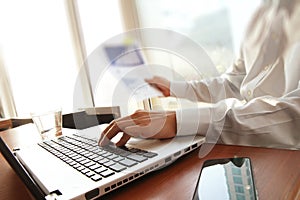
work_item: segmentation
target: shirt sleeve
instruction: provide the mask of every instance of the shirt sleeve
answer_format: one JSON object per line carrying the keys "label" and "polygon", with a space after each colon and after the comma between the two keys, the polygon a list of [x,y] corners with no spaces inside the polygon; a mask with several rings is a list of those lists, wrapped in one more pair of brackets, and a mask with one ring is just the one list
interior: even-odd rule
{"label": "shirt sleeve", "polygon": [[[192,101],[200,101],[212,103],[215,103],[226,98],[235,98],[239,100],[244,99],[240,93],[242,83],[247,74],[247,71],[245,65],[244,53],[243,52],[244,47],[244,43],[242,43],[239,53],[235,61],[228,69],[224,74],[218,77],[214,77],[198,81],[191,81],[187,82],[181,81],[174,81],[170,83],[170,91],[172,96],[179,98],[186,98]],[[256,12],[253,16],[248,25],[249,30],[257,20],[258,21],[263,12],[264,12],[265,6],[261,6]]]}
{"label": "shirt sleeve", "polygon": [[[211,104],[205,104],[205,106],[201,106],[201,104],[196,104],[196,108],[182,109],[176,110],[177,128],[177,135],[182,136],[182,135],[197,134],[206,135],[212,121],[215,113],[226,115],[227,104],[231,101],[238,103],[243,99],[239,90],[243,79],[246,74],[242,54],[240,54],[240,58],[228,69],[226,73],[221,76],[203,80],[186,82],[182,81],[174,81],[170,83],[170,87],[171,95],[177,98],[184,98],[196,102],[205,102]],[[223,117],[221,124],[225,122]],[[218,125],[219,127],[223,125]]]}
{"label": "shirt sleeve", "polygon": [[246,103],[244,103],[233,98],[224,100],[210,106],[194,108],[195,109],[183,109],[176,112],[178,130],[177,134],[180,136],[197,134],[206,136],[206,141],[212,143],[220,143],[240,145],[263,146],[263,147],[282,148],[300,149],[300,88],[282,97],[278,98],[267,96],[256,98]]}
{"label": "shirt sleeve", "polygon": [[[293,84],[287,92],[278,96],[267,93],[251,98],[246,102],[241,90],[242,84],[249,71],[245,66],[245,57],[242,50],[239,57],[223,76],[205,80],[185,82],[171,82],[170,89],[172,96],[183,98],[187,98],[193,101],[201,101],[211,103],[207,106],[197,106],[194,108],[176,110],[177,130],[177,135],[192,135],[196,134],[205,136],[208,143],[217,143],[258,146],[276,148],[300,149],[300,83],[297,87],[297,80],[295,77],[296,82],[292,81]],[[255,22],[259,20],[264,8],[258,11],[249,27],[252,27]],[[270,84],[272,89],[277,90],[277,88],[272,87],[274,82],[278,80],[274,79],[270,79]]]}
{"label": "shirt sleeve", "polygon": [[237,59],[232,66],[228,68],[228,70],[224,74],[220,76],[207,79],[186,82],[182,81],[171,81],[170,86],[171,96],[178,98],[186,98],[192,101],[200,101],[210,103],[215,103],[226,98],[235,98],[240,100],[244,98],[240,95],[240,88],[243,80],[246,75],[246,71],[245,67],[242,53],[240,53],[239,59]]}

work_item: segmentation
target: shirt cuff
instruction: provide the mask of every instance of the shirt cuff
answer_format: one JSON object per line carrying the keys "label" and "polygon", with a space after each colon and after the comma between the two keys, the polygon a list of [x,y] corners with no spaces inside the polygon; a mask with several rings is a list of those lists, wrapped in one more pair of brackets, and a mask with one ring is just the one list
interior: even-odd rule
{"label": "shirt cuff", "polygon": [[177,136],[181,136],[194,135],[198,134],[201,135],[206,135],[211,119],[211,111],[210,107],[197,107],[199,108],[179,109],[176,112],[177,132]]}
{"label": "shirt cuff", "polygon": [[184,81],[173,81],[171,82],[170,83],[170,92],[171,96],[179,98],[182,98],[186,96],[186,92],[188,88],[188,83]]}

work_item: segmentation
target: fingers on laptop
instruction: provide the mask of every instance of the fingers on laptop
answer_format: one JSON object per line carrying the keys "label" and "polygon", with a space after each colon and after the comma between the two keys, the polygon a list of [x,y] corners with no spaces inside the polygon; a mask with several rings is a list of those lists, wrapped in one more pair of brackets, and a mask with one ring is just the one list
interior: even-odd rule
{"label": "fingers on laptop", "polygon": [[116,144],[116,146],[124,146],[131,137],[131,136],[125,133],[124,132],[121,138]]}
{"label": "fingers on laptop", "polygon": [[116,136],[119,132],[123,132],[121,139],[117,142],[116,146],[121,146],[125,145],[128,140],[132,137],[149,138],[170,138],[175,136],[176,132],[176,118],[174,112],[154,112],[142,111],[140,110],[129,116],[112,121],[106,129],[102,132],[101,137],[99,141],[99,146],[104,146],[108,144],[112,138]]}
{"label": "fingers on laptop", "polygon": [[159,114],[151,115],[151,122],[149,122],[149,119],[141,119],[140,123],[135,125],[129,126],[124,129],[124,133],[125,132],[130,135],[136,137],[145,138],[149,138],[164,139],[174,137],[176,132],[174,128],[174,130],[172,130],[172,126],[169,125],[170,121],[169,117],[171,116],[168,114],[163,114]]}
{"label": "fingers on laptop", "polygon": [[[140,124],[139,118],[145,118],[146,121],[149,115],[144,112],[138,111],[130,116],[118,119],[112,121],[108,126],[102,133],[100,138],[99,143],[100,146],[104,146],[108,144],[112,138],[116,136],[119,132],[123,132],[123,135],[117,145],[123,145],[129,140],[131,136],[135,137],[139,137],[136,135],[130,135],[126,134],[125,129],[127,127],[133,126],[137,124]],[[144,123],[146,123],[145,122],[141,122]]]}

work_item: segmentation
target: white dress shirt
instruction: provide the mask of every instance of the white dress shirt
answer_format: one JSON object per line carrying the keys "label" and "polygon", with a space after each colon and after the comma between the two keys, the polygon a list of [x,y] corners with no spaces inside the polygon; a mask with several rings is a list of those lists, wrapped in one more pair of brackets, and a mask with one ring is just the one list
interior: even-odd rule
{"label": "white dress shirt", "polygon": [[285,0],[279,1],[276,5],[268,3],[264,4],[257,10],[246,31],[239,57],[226,73],[219,77],[207,80],[184,82],[171,82],[170,90],[173,96],[211,103],[211,106],[207,106],[190,109],[180,109],[176,111],[177,125],[177,135],[184,135],[197,134],[206,135],[208,142],[216,142],[230,144],[260,146],[280,148],[300,148],[300,1]]}

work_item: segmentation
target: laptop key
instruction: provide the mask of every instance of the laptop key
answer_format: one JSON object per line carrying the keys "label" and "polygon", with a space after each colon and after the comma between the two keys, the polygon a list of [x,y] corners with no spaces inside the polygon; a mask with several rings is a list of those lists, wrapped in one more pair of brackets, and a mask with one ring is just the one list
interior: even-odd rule
{"label": "laptop key", "polygon": [[64,162],[68,164],[72,162],[73,162],[73,160],[69,158],[68,158],[63,161],[66,161]]}
{"label": "laptop key", "polygon": [[79,162],[82,164],[84,164],[89,162],[89,160],[87,159],[85,159]]}
{"label": "laptop key", "polygon": [[139,162],[143,162],[143,161],[147,160],[147,158],[136,154],[131,154],[126,157],[129,158],[135,161]]}
{"label": "laptop key", "polygon": [[79,149],[77,152],[77,153],[82,154],[86,151],[83,149]]}
{"label": "laptop key", "polygon": [[73,168],[77,169],[82,166],[82,164],[81,166],[78,162],[77,164],[73,165]]}
{"label": "laptop key", "polygon": [[76,159],[75,160],[75,161],[80,162],[86,159],[84,157],[80,157]]}
{"label": "laptop key", "polygon": [[88,177],[91,177],[95,175],[96,174],[92,171],[90,171],[84,174]]}
{"label": "laptop key", "polygon": [[100,160],[99,159],[98,163],[103,164],[109,162],[110,160],[106,158],[104,158]]}
{"label": "laptop key", "polygon": [[77,164],[77,162],[73,161],[69,163],[68,164],[72,166],[73,166]]}
{"label": "laptop key", "polygon": [[106,178],[114,174],[115,172],[109,169],[106,170],[100,173],[100,175]]}
{"label": "laptop key", "polygon": [[136,153],[141,151],[141,150],[134,148],[130,148],[127,150],[133,153]]}
{"label": "laptop key", "polygon": [[72,156],[71,158],[74,160],[79,159],[77,158],[81,158],[81,156],[77,154],[77,155]]}
{"label": "laptop key", "polygon": [[148,158],[152,158],[158,155],[156,153],[148,152],[146,153],[145,153],[142,155]]}
{"label": "laptop key", "polygon": [[102,179],[102,177],[98,174],[96,174],[92,176],[91,179],[95,181],[98,181]]}
{"label": "laptop key", "polygon": [[112,155],[113,155],[113,154],[109,152],[106,152],[100,155],[104,157],[108,157]]}
{"label": "laptop key", "polygon": [[103,164],[103,165],[107,167],[109,167],[117,163],[113,162],[115,161],[110,161]]}
{"label": "laptop key", "polygon": [[93,161],[98,162],[100,160],[104,159],[104,158],[98,155],[98,157],[92,159]]}
{"label": "laptop key", "polygon": [[100,167],[94,170],[94,172],[99,173],[103,172],[103,171],[107,170],[107,168],[103,166],[100,166]]}
{"label": "laptop key", "polygon": [[109,168],[116,172],[120,172],[126,169],[126,167],[125,166],[118,163],[116,164],[109,167]]}
{"label": "laptop key", "polygon": [[83,153],[83,156],[88,157],[92,156],[94,154],[90,152],[86,153],[87,152]]}
{"label": "laptop key", "polygon": [[86,168],[82,169],[81,172],[85,174],[89,172],[90,172],[90,170]]}
{"label": "laptop key", "polygon": [[108,159],[113,160],[118,157],[119,157],[119,156],[115,154],[111,154],[113,155],[107,156]]}
{"label": "laptop key", "polygon": [[118,162],[125,159],[124,157],[120,156],[117,157],[113,159],[114,161]]}
{"label": "laptop key", "polygon": [[137,162],[126,158],[125,159],[120,161],[119,163],[124,165],[128,167],[129,167],[133,166],[137,164]]}
{"label": "laptop key", "polygon": [[101,167],[101,165],[97,163],[89,167],[91,170],[94,170],[100,167]]}
{"label": "laptop key", "polygon": [[81,165],[82,166],[77,167],[76,169],[79,171],[81,171],[85,169],[85,167]]}
{"label": "laptop key", "polygon": [[84,166],[89,167],[95,164],[95,162],[91,161],[86,163],[85,162]]}
{"label": "laptop key", "polygon": [[93,159],[99,157],[99,155],[95,154],[93,154],[93,155],[89,157],[89,159]]}

